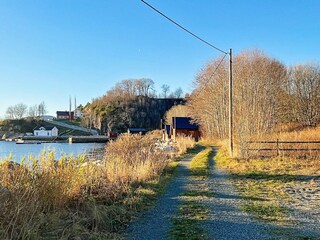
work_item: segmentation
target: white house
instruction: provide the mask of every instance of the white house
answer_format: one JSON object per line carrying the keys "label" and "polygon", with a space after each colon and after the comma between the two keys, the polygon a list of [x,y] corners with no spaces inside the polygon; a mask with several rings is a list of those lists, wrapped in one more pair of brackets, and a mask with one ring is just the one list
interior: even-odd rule
{"label": "white house", "polygon": [[83,114],[81,110],[77,108],[78,109],[75,109],[74,113],[74,117],[77,118],[82,118],[83,116]]}
{"label": "white house", "polygon": [[57,136],[58,136],[58,129],[54,126],[55,127],[49,126],[41,126],[34,129],[34,136],[48,137]]}

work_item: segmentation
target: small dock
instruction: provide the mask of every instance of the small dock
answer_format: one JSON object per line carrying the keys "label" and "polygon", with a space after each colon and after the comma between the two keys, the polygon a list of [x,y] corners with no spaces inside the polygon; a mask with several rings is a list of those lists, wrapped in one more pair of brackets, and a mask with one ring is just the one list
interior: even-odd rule
{"label": "small dock", "polygon": [[[97,135],[95,136],[67,136],[49,137],[29,136],[25,136],[21,138],[24,141],[30,141],[46,143],[51,142],[60,142],[79,143],[105,143],[109,141],[109,139],[107,136]],[[70,140],[71,138],[71,142]]]}

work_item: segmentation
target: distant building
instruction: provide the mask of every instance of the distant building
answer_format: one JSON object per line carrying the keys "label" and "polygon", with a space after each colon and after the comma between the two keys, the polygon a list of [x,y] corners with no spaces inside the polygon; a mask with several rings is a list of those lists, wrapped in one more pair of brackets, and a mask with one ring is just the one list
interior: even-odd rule
{"label": "distant building", "polygon": [[171,134],[173,133],[173,129],[176,129],[176,135],[182,135],[189,136],[193,137],[196,141],[200,138],[201,134],[199,129],[199,125],[198,125],[195,123],[193,123],[191,118],[189,117],[172,117]]}
{"label": "distant building", "polygon": [[[56,113],[57,115],[57,119],[70,119],[70,112],[68,111],[57,111]],[[75,119],[74,118],[74,112],[71,112],[71,120]]]}
{"label": "distant building", "polygon": [[34,136],[48,137],[57,136],[58,136],[58,131],[57,127],[53,126],[41,126],[34,129]]}
{"label": "distant building", "polygon": [[148,131],[144,128],[129,128],[128,131],[128,133],[135,134],[141,134],[143,135]]}
{"label": "distant building", "polygon": [[77,108],[76,110],[75,108],[74,114],[74,118],[78,119],[76,118],[82,118],[83,116],[83,114],[81,110]]}
{"label": "distant building", "polygon": [[44,115],[39,118],[42,120],[50,121],[54,119],[54,116],[48,115]]}

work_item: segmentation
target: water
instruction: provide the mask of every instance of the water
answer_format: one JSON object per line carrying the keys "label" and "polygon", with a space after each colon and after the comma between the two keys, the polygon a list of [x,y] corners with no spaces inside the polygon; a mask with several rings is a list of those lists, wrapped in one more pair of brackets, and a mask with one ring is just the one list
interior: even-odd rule
{"label": "water", "polygon": [[66,155],[64,154],[76,156],[97,150],[101,149],[105,147],[105,143],[76,143],[72,144],[64,143],[53,143],[31,144],[17,144],[13,142],[0,141],[0,160],[3,160],[3,158],[8,157],[11,153],[14,161],[19,162],[23,156],[27,158],[30,154],[34,156],[38,156],[42,151],[47,150],[55,150],[55,159],[58,159],[62,155]]}

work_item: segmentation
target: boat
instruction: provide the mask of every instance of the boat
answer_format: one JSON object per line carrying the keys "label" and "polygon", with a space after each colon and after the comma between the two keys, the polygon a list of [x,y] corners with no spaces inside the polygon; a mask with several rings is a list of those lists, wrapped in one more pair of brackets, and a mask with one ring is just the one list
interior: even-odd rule
{"label": "boat", "polygon": [[17,139],[15,140],[16,144],[41,144],[41,141],[27,141],[29,140],[26,141],[22,139]]}
{"label": "boat", "polygon": [[16,142],[16,144],[24,144],[25,142],[25,141],[21,139],[17,139]]}

